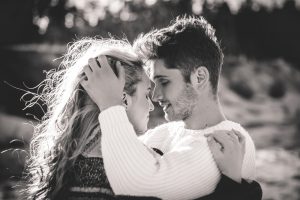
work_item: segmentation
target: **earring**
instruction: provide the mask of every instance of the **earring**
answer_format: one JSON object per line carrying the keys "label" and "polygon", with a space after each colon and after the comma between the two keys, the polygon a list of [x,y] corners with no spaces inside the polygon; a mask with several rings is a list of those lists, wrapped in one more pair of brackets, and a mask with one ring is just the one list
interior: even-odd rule
{"label": "earring", "polygon": [[128,103],[125,95],[124,94],[123,99],[124,106],[127,110],[128,104]]}

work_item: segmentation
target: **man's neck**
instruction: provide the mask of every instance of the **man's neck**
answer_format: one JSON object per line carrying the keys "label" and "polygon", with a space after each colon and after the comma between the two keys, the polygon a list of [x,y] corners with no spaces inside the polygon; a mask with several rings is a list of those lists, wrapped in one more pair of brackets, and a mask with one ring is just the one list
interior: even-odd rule
{"label": "man's neck", "polygon": [[208,100],[206,104],[203,104],[203,102],[197,104],[193,110],[192,114],[188,119],[184,120],[185,126],[185,128],[190,129],[197,130],[202,129],[213,126],[225,120],[226,119],[221,109],[221,107],[218,99],[214,99],[216,100],[209,101]]}

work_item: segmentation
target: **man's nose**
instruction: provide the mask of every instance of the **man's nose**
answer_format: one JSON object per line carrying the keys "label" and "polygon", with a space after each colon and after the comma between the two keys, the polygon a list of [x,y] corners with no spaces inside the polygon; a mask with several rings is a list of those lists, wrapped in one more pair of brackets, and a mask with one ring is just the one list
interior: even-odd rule
{"label": "man's nose", "polygon": [[157,87],[156,86],[153,90],[152,99],[154,102],[157,102],[161,100],[162,98],[161,90]]}

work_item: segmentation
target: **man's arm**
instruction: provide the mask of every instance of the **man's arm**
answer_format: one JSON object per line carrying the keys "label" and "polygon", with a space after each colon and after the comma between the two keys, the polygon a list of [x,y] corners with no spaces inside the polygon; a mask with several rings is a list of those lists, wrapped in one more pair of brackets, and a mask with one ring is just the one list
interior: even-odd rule
{"label": "man's arm", "polygon": [[200,198],[195,199],[198,200],[223,200],[227,199],[234,200],[261,200],[262,198],[262,191],[261,187],[259,183],[255,181],[253,181],[249,183],[243,179],[242,178],[242,183],[239,183],[235,181],[224,175],[222,175],[220,180],[214,193],[211,194]]}
{"label": "man's arm", "polygon": [[122,106],[114,106],[100,113],[99,117],[102,133],[102,150],[105,169],[111,186],[116,194],[139,196],[155,196],[164,199],[192,199],[209,194],[214,190],[220,178],[220,173],[212,156],[207,143],[203,143],[195,142],[188,146],[183,146],[175,151],[167,152],[163,156],[159,156],[152,150],[148,148],[138,140],[133,128],[128,119],[125,110]]}
{"label": "man's arm", "polygon": [[[261,200],[262,198],[262,191],[261,187],[259,183],[255,181],[249,183],[243,179],[241,183],[236,182],[224,175],[222,175],[221,179],[216,188],[215,192],[209,195],[195,199],[196,200],[228,200],[226,199],[235,200]],[[140,199],[149,200],[161,200],[158,198],[147,197],[125,196],[117,196],[117,199],[122,200],[135,200],[133,199],[142,200]]]}

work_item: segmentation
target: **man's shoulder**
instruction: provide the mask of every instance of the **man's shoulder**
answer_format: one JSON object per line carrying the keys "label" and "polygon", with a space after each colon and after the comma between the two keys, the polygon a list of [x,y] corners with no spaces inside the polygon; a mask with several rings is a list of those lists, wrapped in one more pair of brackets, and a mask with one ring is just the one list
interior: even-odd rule
{"label": "man's shoulder", "polygon": [[226,120],[224,121],[220,124],[217,126],[216,127],[217,130],[227,130],[229,131],[233,129],[239,132],[243,135],[245,136],[246,140],[250,140],[252,143],[252,139],[250,135],[246,129],[240,124],[236,122],[230,120]]}
{"label": "man's shoulder", "polygon": [[231,129],[235,129],[235,130],[239,131],[244,134],[248,134],[248,133],[244,127],[240,124],[236,122],[229,120],[225,120],[227,121],[224,121],[223,125],[227,128],[231,130]]}
{"label": "man's shoulder", "polygon": [[226,126],[226,130],[230,130],[233,129],[240,132],[245,138],[246,142],[246,149],[255,149],[255,147],[254,142],[251,136],[247,130],[241,125],[238,123],[232,121],[226,120],[225,124],[224,125]]}

